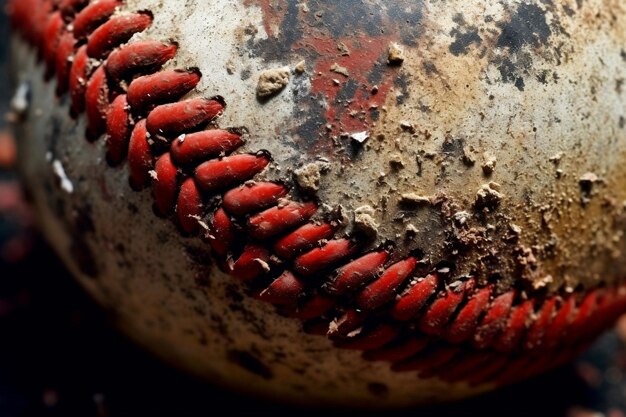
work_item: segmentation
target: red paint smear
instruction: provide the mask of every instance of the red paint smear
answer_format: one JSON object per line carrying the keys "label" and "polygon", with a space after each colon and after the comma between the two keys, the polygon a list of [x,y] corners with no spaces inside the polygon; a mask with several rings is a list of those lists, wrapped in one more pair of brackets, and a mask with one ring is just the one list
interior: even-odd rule
{"label": "red paint smear", "polygon": [[276,10],[286,10],[287,4],[286,0],[245,0],[243,4],[247,7],[254,5],[260,7],[263,13],[263,20],[264,28],[269,38],[274,36],[274,34],[271,27],[279,27],[284,17],[283,13],[276,12]]}
{"label": "red paint smear", "polygon": [[[323,95],[329,105],[323,116],[331,124],[333,133],[352,133],[366,130],[372,125],[371,109],[376,107],[380,108],[385,102],[388,93],[392,90],[398,70],[396,67],[388,67],[386,63],[389,45],[394,39],[390,36],[383,36],[371,37],[360,34],[348,38],[334,39],[323,37],[312,37],[301,40],[296,45],[296,49],[314,50],[320,55],[315,63],[312,76],[312,94],[317,95]],[[345,83],[356,81],[357,87],[354,96],[338,101],[337,97]],[[378,91],[374,94],[372,90],[374,86],[368,80],[370,74],[375,70],[381,71],[383,75],[377,86]],[[348,72],[348,77],[330,70],[334,64],[346,68]],[[342,56],[337,48],[340,43],[346,46],[349,52],[348,56]],[[385,68],[375,68],[381,65]]]}
{"label": "red paint smear", "polygon": [[[331,38],[330,34],[322,32],[307,25],[304,17],[300,16],[299,20],[303,26],[304,37],[293,45],[294,52],[302,51],[304,56],[312,56],[311,51],[318,56],[313,64],[312,85],[312,95],[324,97],[328,106],[324,113],[324,117],[331,126],[331,133],[336,135],[344,133],[354,133],[368,130],[372,124],[372,108],[379,108],[384,104],[388,94],[392,90],[398,71],[397,67],[388,66],[386,62],[390,43],[398,39],[385,33],[378,36],[370,36],[360,33],[342,38]],[[286,0],[245,0],[245,6],[257,6],[262,9],[264,29],[270,38],[275,36],[272,29],[281,25],[287,5]],[[354,96],[338,102],[337,97],[345,83],[356,81],[358,85]],[[372,93],[374,86],[367,80],[374,70],[382,72],[382,77],[376,86],[378,92]],[[347,69],[349,78],[330,70],[334,63]],[[343,56],[338,48],[340,42],[348,49],[349,55]],[[306,62],[309,67],[312,63]]]}

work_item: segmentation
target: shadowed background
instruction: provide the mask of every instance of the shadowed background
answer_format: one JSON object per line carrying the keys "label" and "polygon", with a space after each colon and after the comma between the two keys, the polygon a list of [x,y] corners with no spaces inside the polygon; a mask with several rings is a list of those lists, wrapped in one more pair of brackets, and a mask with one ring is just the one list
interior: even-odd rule
{"label": "shadowed background", "polygon": [[[14,141],[10,134],[10,100],[12,92],[7,73],[7,56],[9,29],[6,17],[3,13],[0,17],[0,90],[0,231],[0,417],[29,416],[198,416],[232,414],[274,415],[281,414],[320,414],[320,410],[305,410],[268,403],[221,390],[173,370],[132,344],[112,327],[109,320],[75,283],[36,232],[33,217],[22,195],[14,165],[15,153]],[[625,417],[626,401],[626,320],[616,330],[606,335],[577,362],[540,377],[473,400],[443,407],[387,413],[383,415],[457,416],[508,417],[520,416],[587,417],[593,416]],[[0,0],[3,9],[5,0]]]}

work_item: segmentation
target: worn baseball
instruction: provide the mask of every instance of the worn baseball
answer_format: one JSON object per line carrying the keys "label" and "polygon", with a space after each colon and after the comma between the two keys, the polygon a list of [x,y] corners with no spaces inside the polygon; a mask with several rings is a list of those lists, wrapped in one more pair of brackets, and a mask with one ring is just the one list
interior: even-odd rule
{"label": "worn baseball", "polygon": [[79,281],[133,339],[176,366],[228,387],[290,402],[384,407],[457,400],[526,378],[570,360],[626,309],[626,151],[626,2],[619,0],[512,1],[319,0],[11,0],[9,10],[14,28],[12,70],[16,88],[13,110],[25,183],[37,209],[43,233]]}

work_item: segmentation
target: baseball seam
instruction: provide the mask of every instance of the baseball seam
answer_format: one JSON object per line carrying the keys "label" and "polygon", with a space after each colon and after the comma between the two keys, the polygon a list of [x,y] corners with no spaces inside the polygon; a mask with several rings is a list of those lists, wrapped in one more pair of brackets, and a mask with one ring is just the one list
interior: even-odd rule
{"label": "baseball seam", "polygon": [[218,128],[216,121],[227,107],[224,98],[184,98],[202,79],[199,69],[162,70],[162,66],[174,57],[179,45],[154,41],[129,41],[132,36],[149,28],[153,16],[147,11],[121,11],[122,0],[13,0],[8,3],[13,25],[39,51],[48,81],[56,74],[56,95],[70,94],[72,117],[85,113],[87,124],[86,138],[95,142],[106,133],[107,161],[112,166],[127,161],[132,189],[139,190],[151,185],[157,212],[164,217],[173,217],[184,235],[199,235],[208,241],[223,270],[247,284],[255,297],[276,306],[281,314],[302,320],[307,332],[327,335],[337,347],[363,351],[364,359],[389,361],[396,371],[418,371],[423,378],[435,376],[450,382],[463,381],[475,384],[489,382],[506,383],[521,379],[568,360],[626,309],[626,291],[620,286],[559,295],[537,295],[528,299],[514,289],[499,295],[491,284],[480,288],[472,277],[453,288],[436,271],[424,272],[416,255],[397,260],[391,247],[370,249],[355,236],[343,236],[341,225],[331,220],[313,220],[318,211],[319,202],[296,199],[286,183],[253,181],[272,160],[268,152],[236,153],[245,142],[240,131]]}

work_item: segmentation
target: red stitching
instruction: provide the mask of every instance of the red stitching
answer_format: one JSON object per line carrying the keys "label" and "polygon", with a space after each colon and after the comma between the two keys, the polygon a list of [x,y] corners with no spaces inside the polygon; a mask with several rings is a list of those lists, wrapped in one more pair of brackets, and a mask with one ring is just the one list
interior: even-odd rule
{"label": "red stitching", "polygon": [[56,57],[59,41],[64,28],[64,22],[60,12],[56,11],[49,18],[43,36],[43,54],[46,67],[45,78],[47,81],[53,76],[56,65]]}
{"label": "red stitching", "polygon": [[[270,164],[270,155],[261,151],[257,154],[235,153],[245,142],[236,131],[218,129],[210,124],[226,109],[221,97],[179,100],[196,87],[202,75],[195,69],[160,70],[163,65],[175,56],[178,46],[149,40],[125,44],[133,35],[150,27],[153,18],[147,13],[117,13],[121,0],[10,0],[9,9],[13,26],[36,48],[46,64],[46,79],[56,73],[57,95],[70,91],[72,117],[86,111],[88,139],[96,140],[106,131],[107,161],[114,166],[127,159],[130,185],[137,191],[151,183],[157,213],[174,217],[184,234],[203,233],[224,270],[249,284],[258,299],[274,304],[282,314],[303,320],[306,332],[327,335],[337,347],[362,350],[365,360],[388,361],[396,371],[418,371],[423,378],[434,377],[451,382],[462,380],[475,384],[491,381],[507,384],[568,360],[626,309],[626,292],[623,287],[595,289],[582,293],[538,297],[525,300],[514,290],[499,294],[493,285],[478,286],[473,277],[452,288],[435,272],[422,274],[417,256],[396,257],[391,247],[368,251],[350,236],[340,236],[341,224],[323,219],[316,202],[299,200],[291,194],[287,183],[250,181]],[[207,217],[205,200],[217,198],[218,205]]]}
{"label": "red stitching", "polygon": [[188,178],[181,184],[176,205],[176,210],[179,223],[183,231],[190,235],[199,229],[199,220],[202,214],[203,205],[202,204],[202,195],[193,178]]}
{"label": "red stitching", "polygon": [[283,307],[282,311],[289,317],[296,318],[302,320],[309,320],[318,318],[330,311],[335,306],[336,302],[335,298],[322,294],[316,293],[306,298],[302,297],[303,301]]}
{"label": "red stitching", "polygon": [[309,223],[299,228],[283,237],[278,239],[273,248],[275,253],[280,257],[284,259],[291,259],[304,252],[311,249],[323,241],[332,237],[337,227],[328,223],[316,224],[318,223]]}
{"label": "red stitching", "polygon": [[327,332],[328,336],[336,340],[341,340],[341,337],[346,337],[350,332],[358,331],[368,316],[366,312],[361,311],[354,309],[349,309],[340,317],[327,325]]}
{"label": "red stitching", "polygon": [[264,246],[256,244],[251,244],[246,246],[237,260],[229,266],[230,274],[243,281],[251,281],[261,276],[265,273],[267,268],[266,266],[270,259],[270,253]]}
{"label": "red stitching", "polygon": [[286,305],[295,304],[305,288],[305,283],[289,271],[285,271],[266,288],[262,291],[258,297],[261,300],[277,305]]}
{"label": "red stitching", "polygon": [[311,276],[326,270],[339,263],[348,259],[357,252],[357,247],[355,243],[347,239],[331,240],[312,250],[301,255],[295,259],[293,268],[294,272],[306,277]]}
{"label": "red stitching", "polygon": [[166,152],[158,158],[155,165],[152,183],[154,199],[157,210],[161,215],[166,215],[173,211],[177,195],[177,191],[178,185],[177,180],[178,170],[173,162],[169,152]]}
{"label": "red stitching", "polygon": [[506,325],[515,295],[512,291],[501,295],[494,299],[478,327],[472,344],[478,349],[485,349],[491,346],[498,335]]}
{"label": "red stitching", "polygon": [[438,285],[438,279],[435,273],[424,278],[424,279],[414,283],[407,291],[402,294],[394,305],[391,310],[391,315],[395,320],[406,321],[410,320],[416,316],[427,302],[436,292]]}
{"label": "red stitching", "polygon": [[383,268],[388,258],[388,254],[383,251],[381,252],[373,252],[365,255],[353,261],[338,269],[338,272],[334,279],[326,284],[325,290],[331,294],[342,295],[361,287],[368,282],[374,279]]}
{"label": "red stitching", "polygon": [[59,96],[63,95],[69,88],[69,82],[71,66],[70,60],[75,50],[76,40],[71,32],[65,32],[59,40],[56,58],[55,71],[57,75],[57,83],[56,94]]}
{"label": "red stitching", "polygon": [[[90,34],[97,28],[108,20],[113,14],[116,8],[120,6],[121,2],[117,0],[102,0],[98,1],[94,1],[87,5],[83,10],[76,14],[73,21],[73,30],[74,36],[78,39],[86,38]],[[65,8],[70,9],[73,7],[77,10],[77,8],[68,1]],[[89,1],[81,2],[82,3],[89,3]]]}
{"label": "red stitching", "polygon": [[199,71],[170,70],[148,75],[134,79],[130,84],[127,91],[128,101],[132,108],[139,113],[155,105],[175,101],[193,89],[200,80],[200,75]]}
{"label": "red stitching", "polygon": [[122,162],[128,152],[129,143],[131,131],[131,122],[130,115],[128,111],[127,95],[121,94],[110,105],[106,121],[107,143],[107,160],[110,165],[116,165]]}
{"label": "red stitching", "polygon": [[148,41],[144,42],[137,42],[126,45],[112,52],[108,57],[106,61],[106,69],[108,74],[112,80],[118,82],[140,72],[153,72],[161,68],[163,64],[171,59],[175,56],[177,49],[177,45],[167,45],[159,42]]}
{"label": "red stitching", "polygon": [[269,164],[269,158],[264,154],[259,155],[241,154],[226,157],[219,159],[209,160],[199,165],[196,169],[194,175],[199,187],[207,192],[211,192],[237,185],[245,181],[250,179],[262,171]]}
{"label": "red stitching", "polygon": [[153,153],[148,139],[145,118],[137,122],[132,132],[129,143],[128,162],[130,176],[129,181],[133,189],[137,190],[141,189],[147,185],[150,179],[150,172],[153,166]]}
{"label": "red stitching", "polygon": [[150,26],[152,19],[149,15],[142,13],[135,13],[137,14],[121,15],[114,16],[98,27],[88,36],[87,51],[89,56],[93,58],[100,59],[106,58],[109,52],[114,48],[129,40],[135,33],[141,32]]}
{"label": "red stitching", "polygon": [[73,117],[76,117],[85,110],[85,94],[88,78],[91,72],[89,61],[87,54],[87,49],[86,45],[82,45],[75,53],[70,70],[70,76],[68,84],[69,85],[71,102],[70,113]]}
{"label": "red stitching", "polygon": [[223,208],[220,208],[214,213],[213,220],[210,226],[210,232],[208,236],[209,242],[214,252],[223,259],[228,255],[229,250],[235,239],[235,231],[233,223],[227,213]]}
{"label": "red stitching", "polygon": [[110,95],[107,76],[103,66],[99,66],[94,72],[89,79],[85,91],[85,108],[87,120],[87,138],[90,140],[95,140],[106,131],[106,121],[109,103],[110,99]]}
{"label": "red stitching", "polygon": [[151,135],[164,137],[170,139],[195,129],[200,129],[209,122],[218,116],[224,110],[224,103],[214,99],[195,98],[179,102],[157,106],[148,115],[146,119],[146,126]]}
{"label": "red stitching", "polygon": [[247,230],[251,237],[258,240],[265,240],[277,235],[282,234],[302,224],[311,218],[317,211],[317,204],[311,202],[305,203],[301,203],[285,200],[280,204],[255,215],[251,216],[247,223]]}
{"label": "red stitching", "polygon": [[[223,205],[226,210],[236,216],[243,216],[248,213],[254,212],[277,204],[280,198],[284,197],[287,193],[287,189],[283,185],[270,182],[266,182],[256,183],[244,184],[225,193],[223,199]],[[219,146],[210,144],[203,149],[216,149],[211,153],[215,154],[218,149],[226,148],[220,142]],[[232,144],[229,140],[227,149],[230,150]],[[173,151],[176,146],[172,146]]]}
{"label": "red stitching", "polygon": [[364,288],[357,296],[356,301],[359,307],[365,310],[374,310],[381,307],[395,299],[399,287],[403,284],[416,268],[417,261],[414,257],[410,257],[387,268],[380,276],[380,277]]}

